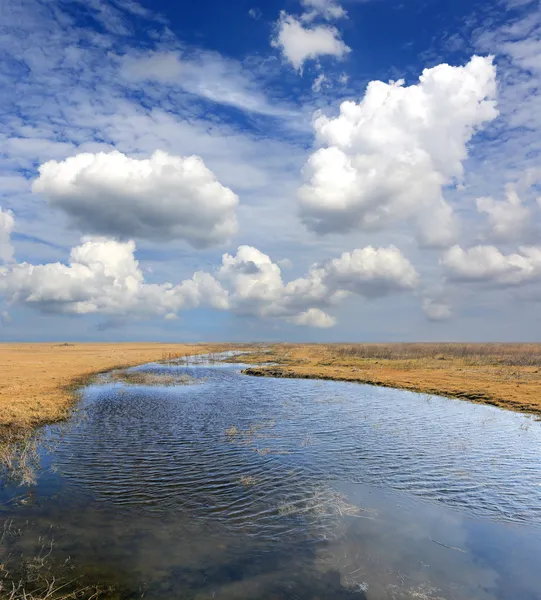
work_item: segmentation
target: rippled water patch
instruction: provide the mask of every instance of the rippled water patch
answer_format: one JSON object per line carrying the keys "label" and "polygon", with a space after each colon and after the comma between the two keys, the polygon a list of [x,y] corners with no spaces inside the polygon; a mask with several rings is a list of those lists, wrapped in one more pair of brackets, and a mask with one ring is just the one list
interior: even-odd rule
{"label": "rippled water patch", "polygon": [[88,388],[84,401],[84,417],[62,432],[56,451],[43,461],[54,468],[41,476],[30,503],[3,511],[11,517],[34,520],[37,528],[53,527],[60,551],[79,556],[123,589],[124,597],[181,598],[337,598],[341,597],[455,599],[537,598],[541,583],[536,566],[541,560],[541,423],[531,418],[490,407],[389,389],[339,382],[251,378],[240,374],[241,365],[209,364],[199,359],[181,364],[143,366],[132,371],[156,378],[187,375],[198,385],[161,387],[110,382]]}

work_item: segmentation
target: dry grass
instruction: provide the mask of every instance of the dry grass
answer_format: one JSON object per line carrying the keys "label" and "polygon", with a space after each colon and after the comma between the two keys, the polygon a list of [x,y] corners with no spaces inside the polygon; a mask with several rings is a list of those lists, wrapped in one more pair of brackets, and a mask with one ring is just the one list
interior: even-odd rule
{"label": "dry grass", "polygon": [[74,400],[74,390],[94,374],[118,368],[133,366],[148,362],[229,349],[228,345],[206,345],[125,343],[127,344],[0,344],[0,428],[26,428],[65,419]]}
{"label": "dry grass", "polygon": [[273,362],[280,365],[247,369],[248,374],[264,376],[293,377],[353,381],[469,400],[533,414],[541,414],[541,344],[418,344],[335,344],[323,345],[307,344],[301,345],[287,344],[275,345],[267,352],[260,352],[238,359],[248,363]]}
{"label": "dry grass", "polygon": [[14,483],[18,485],[32,485],[35,483],[39,464],[38,443],[38,437],[32,429],[10,429],[4,431],[3,437],[0,441],[0,483],[5,482]]}
{"label": "dry grass", "polygon": [[163,387],[197,384],[198,380],[186,374],[164,374],[141,371],[133,371],[121,370],[110,373],[110,378],[114,381],[124,383],[128,385],[155,386],[165,386]]}
{"label": "dry grass", "polygon": [[[40,548],[30,557],[21,554],[13,555],[7,555],[3,552],[0,556],[0,600],[68,600],[76,599],[93,600],[102,597],[102,593],[113,590],[91,585],[81,585],[79,581],[68,576],[70,566],[66,560],[60,569],[52,564],[51,557],[54,547],[53,540],[41,540]],[[12,521],[6,521],[0,534],[0,550],[4,551],[10,541],[21,536],[22,531],[14,527]],[[58,571],[64,572],[64,576],[58,577]]]}

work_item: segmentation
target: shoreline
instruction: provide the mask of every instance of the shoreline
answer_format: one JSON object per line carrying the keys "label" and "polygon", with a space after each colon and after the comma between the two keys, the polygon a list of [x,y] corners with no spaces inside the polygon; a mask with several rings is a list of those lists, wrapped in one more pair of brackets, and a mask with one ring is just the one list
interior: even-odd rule
{"label": "shoreline", "polygon": [[462,400],[478,404],[482,404],[525,414],[535,415],[541,417],[541,408],[528,410],[520,405],[508,401],[492,398],[477,392],[452,392],[415,385],[402,385],[395,383],[390,383],[368,378],[361,378],[320,374],[303,373],[299,371],[270,368],[251,367],[242,370],[242,374],[255,377],[305,379],[329,381],[346,382],[407,391],[414,393]]}
{"label": "shoreline", "polygon": [[[251,376],[343,381],[407,390],[418,393],[443,396],[541,416],[541,346],[529,344],[503,345],[429,344],[370,344],[362,345],[284,344],[240,344],[85,343],[63,344],[39,343],[0,343],[0,439],[67,419],[77,400],[79,390],[101,373],[174,358],[241,349],[246,353],[237,358],[232,357],[226,362],[240,362],[251,365],[242,372]],[[532,355],[528,363],[518,354],[526,350]],[[383,350],[390,354],[384,357],[370,355]],[[459,350],[465,354],[466,358],[453,356]],[[524,360],[525,364],[508,364],[516,359],[515,363]],[[485,353],[481,360],[477,355],[481,350]]]}
{"label": "shoreline", "polygon": [[[482,344],[391,344],[341,345],[291,344],[273,346],[270,354],[256,353],[243,357],[242,362],[255,365],[242,370],[245,375],[250,376],[341,381],[405,390],[417,393],[457,399],[541,417],[541,346],[529,344]],[[527,357],[519,354],[527,351]]]}
{"label": "shoreline", "polygon": [[231,349],[233,344],[173,344],[151,343],[83,343],[65,344],[35,343],[0,343],[0,439],[9,433],[9,438],[18,431],[25,432],[46,425],[62,421],[69,417],[71,410],[77,401],[79,390],[96,376],[117,369],[124,369],[147,363],[217,352]]}

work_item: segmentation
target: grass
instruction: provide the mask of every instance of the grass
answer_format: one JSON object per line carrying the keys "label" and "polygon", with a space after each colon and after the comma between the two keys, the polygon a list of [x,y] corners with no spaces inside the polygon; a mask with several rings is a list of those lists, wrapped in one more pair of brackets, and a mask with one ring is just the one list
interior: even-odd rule
{"label": "grass", "polygon": [[193,385],[199,381],[187,374],[163,374],[139,371],[131,371],[121,370],[110,373],[110,378],[114,381],[124,383],[128,385],[159,386],[164,386]]}
{"label": "grass", "polygon": [[496,406],[512,410],[541,415],[541,344],[494,344],[412,343],[408,344],[279,344],[258,352],[240,357],[239,362],[256,364],[275,363],[271,366],[256,366],[245,370],[246,375],[288,377],[351,381],[388,387],[400,388],[432,395],[442,395]]}
{"label": "grass", "polygon": [[221,344],[206,345],[134,343],[112,344],[85,344],[68,345],[60,344],[0,344],[0,427],[28,428],[65,419],[76,398],[76,390],[96,374],[155,361],[177,359],[190,355],[219,352],[231,348],[231,345]]}
{"label": "grass", "polygon": [[[96,344],[19,344],[5,343],[0,345],[0,476],[2,480],[15,478],[21,483],[29,484],[33,481],[36,459],[34,430],[41,425],[59,422],[67,418],[78,397],[78,391],[98,374],[156,361],[174,362],[188,356],[202,354],[214,354],[233,348],[228,344],[168,344],[146,343]],[[136,377],[129,376],[134,384]]]}
{"label": "grass", "polygon": [[18,430],[18,429],[9,428],[2,432],[2,437],[0,443],[0,482],[10,483],[29,486],[35,484],[39,462],[38,447],[38,437],[33,430],[29,429]]}
{"label": "grass", "polygon": [[[0,599],[5,600],[72,600],[77,599],[94,600],[101,597],[105,591],[112,591],[111,587],[107,589],[92,585],[82,585],[78,580],[65,576],[58,577],[58,567],[53,565],[52,557],[54,546],[53,540],[44,540],[40,539],[39,548],[29,557],[24,554],[0,554]],[[13,526],[13,522],[8,520],[4,524],[3,528],[0,532],[0,550],[5,551],[6,547],[22,535],[22,531]],[[71,566],[65,561],[61,570],[67,576]]]}

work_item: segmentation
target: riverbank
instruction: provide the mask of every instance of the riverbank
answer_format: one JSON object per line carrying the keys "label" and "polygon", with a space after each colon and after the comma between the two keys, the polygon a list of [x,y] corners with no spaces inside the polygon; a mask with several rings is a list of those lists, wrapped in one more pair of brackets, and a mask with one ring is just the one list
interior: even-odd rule
{"label": "riverbank", "polygon": [[[274,344],[259,348],[235,360],[259,365],[247,371],[252,375],[282,377],[296,377],[351,381],[459,398],[541,415],[541,344]],[[218,352],[234,348],[229,344],[162,344],[158,343],[80,344],[7,344],[0,344],[0,431],[26,429],[66,419],[76,397],[76,390],[97,373],[175,357]],[[275,363],[266,368],[262,363]]]}
{"label": "riverbank", "polygon": [[269,351],[245,355],[238,361],[251,364],[274,363],[270,366],[256,366],[245,370],[246,375],[288,378],[304,378],[349,381],[408,390],[430,395],[440,395],[537,415],[541,415],[541,345],[537,344],[334,344],[324,345],[300,344],[274,345]]}
{"label": "riverbank", "polygon": [[95,374],[118,368],[123,368],[174,357],[220,352],[232,348],[227,344],[175,344],[141,343],[95,344],[90,343],[64,344],[39,343],[19,344],[6,343],[0,345],[0,432],[24,430],[65,419],[76,398],[76,390]]}

